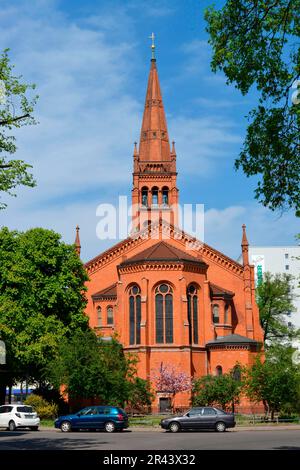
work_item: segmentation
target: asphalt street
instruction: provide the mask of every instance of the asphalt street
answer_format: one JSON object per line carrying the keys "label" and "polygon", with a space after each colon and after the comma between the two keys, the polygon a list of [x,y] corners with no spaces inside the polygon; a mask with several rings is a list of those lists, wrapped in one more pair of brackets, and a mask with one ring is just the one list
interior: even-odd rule
{"label": "asphalt street", "polygon": [[130,429],[122,432],[110,434],[103,432],[79,432],[63,433],[58,430],[41,430],[37,432],[22,430],[14,432],[0,431],[0,450],[103,450],[188,450],[282,450],[286,449],[295,450],[300,450],[300,429],[249,430],[229,430],[224,433],[218,433],[205,431],[197,432],[183,432],[175,434],[158,430],[157,432]]}

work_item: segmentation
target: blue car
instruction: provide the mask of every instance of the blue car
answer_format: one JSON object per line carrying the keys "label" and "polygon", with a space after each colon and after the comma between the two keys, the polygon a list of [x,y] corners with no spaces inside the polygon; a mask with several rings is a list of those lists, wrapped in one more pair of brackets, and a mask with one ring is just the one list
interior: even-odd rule
{"label": "blue car", "polygon": [[78,413],[61,416],[55,420],[54,426],[64,432],[69,432],[73,430],[86,429],[102,429],[107,432],[111,433],[117,430],[121,431],[126,428],[128,428],[128,417],[124,410],[118,407],[110,406],[90,406],[79,411]]}

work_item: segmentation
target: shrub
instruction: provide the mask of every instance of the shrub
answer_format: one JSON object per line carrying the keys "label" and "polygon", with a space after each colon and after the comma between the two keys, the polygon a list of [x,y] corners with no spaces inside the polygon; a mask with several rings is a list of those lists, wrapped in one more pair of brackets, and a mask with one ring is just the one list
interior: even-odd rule
{"label": "shrub", "polygon": [[56,404],[47,402],[44,398],[38,395],[32,394],[25,400],[24,404],[28,405],[33,407],[38,414],[38,416],[42,419],[53,419],[57,416],[58,412],[58,407]]}

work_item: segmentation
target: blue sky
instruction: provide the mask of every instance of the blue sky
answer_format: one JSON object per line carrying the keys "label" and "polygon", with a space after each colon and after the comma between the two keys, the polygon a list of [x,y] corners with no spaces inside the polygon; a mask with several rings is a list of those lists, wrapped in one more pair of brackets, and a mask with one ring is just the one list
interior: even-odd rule
{"label": "blue sky", "polygon": [[118,195],[130,195],[132,180],[132,161],[133,143],[139,136],[151,54],[149,36],[153,30],[156,35],[156,53],[159,74],[168,123],[170,139],[176,141],[180,203],[205,204],[205,242],[235,258],[240,254],[241,224],[246,222],[249,241],[257,245],[295,245],[294,235],[299,231],[298,222],[293,213],[275,214],[264,208],[254,200],[255,178],[249,179],[234,170],[234,160],[239,154],[246,128],[245,114],[256,104],[254,92],[244,98],[233,86],[227,86],[223,74],[213,74],[210,69],[211,52],[207,42],[203,10],[212,1],[180,0],[95,0],[91,1],[67,0],[18,0],[13,2],[0,0],[1,48],[9,47],[16,72],[23,75],[26,81],[36,83],[40,97],[36,112],[39,125],[21,129],[16,134],[18,146],[17,157],[31,163],[38,185],[35,189],[21,188],[17,190],[18,197],[8,199],[8,208],[0,213],[0,224],[21,230],[36,226],[51,228],[61,233],[65,241],[73,242],[77,223],[81,228],[82,258],[87,261],[111,245],[112,241],[102,241],[96,238],[96,206],[105,202],[116,204]]}

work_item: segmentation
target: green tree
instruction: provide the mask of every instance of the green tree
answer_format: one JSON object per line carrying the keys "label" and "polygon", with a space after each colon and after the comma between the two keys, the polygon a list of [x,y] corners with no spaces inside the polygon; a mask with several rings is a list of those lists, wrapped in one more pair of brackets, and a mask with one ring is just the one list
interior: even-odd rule
{"label": "green tree", "polygon": [[263,402],[267,418],[270,412],[272,420],[274,417],[274,413],[279,412],[288,406],[299,410],[299,405],[300,373],[299,366],[293,362],[292,355],[294,351],[293,347],[288,347],[276,344],[269,349],[266,354],[266,360],[263,362],[259,356],[253,366],[246,371],[245,380],[245,392],[251,401],[258,402]]}
{"label": "green tree", "polygon": [[[23,83],[21,76],[15,76],[13,72],[13,67],[10,62],[8,55],[8,48],[0,55],[0,191],[15,197],[13,189],[20,185],[32,187],[36,185],[32,175],[29,171],[30,165],[21,160],[12,159],[11,157],[17,150],[15,136],[11,134],[11,131],[27,125],[31,125],[36,123],[33,116],[34,107],[38,97],[36,96],[29,98],[28,92],[35,89],[35,85]],[[6,207],[6,203],[0,202],[0,210]]]}
{"label": "green tree", "polygon": [[293,304],[293,288],[291,282],[291,276],[286,274],[277,274],[273,275],[267,272],[264,275],[263,281],[256,289],[256,298],[260,314],[260,322],[264,332],[264,340],[269,342],[274,340],[289,341],[296,339],[299,335],[299,330],[292,326],[288,326],[288,320],[291,312],[296,310]]}
{"label": "green tree", "polygon": [[212,6],[205,11],[207,30],[210,36],[209,41],[213,49],[213,56],[211,64],[213,71],[221,70],[226,74],[228,84],[234,84],[245,96],[254,85],[259,93],[259,105],[250,111],[248,118],[250,122],[241,153],[235,163],[237,169],[241,167],[247,176],[261,175],[255,194],[257,199],[265,206],[273,210],[277,209],[294,208],[298,215],[300,208],[300,83],[300,50],[299,45],[300,23],[300,0],[277,0],[273,1],[259,0],[227,0],[222,8],[217,10]]}
{"label": "green tree", "polygon": [[88,329],[88,320],[84,313],[86,302],[84,285],[87,277],[84,267],[76,253],[73,245],[68,245],[62,242],[60,235],[52,231],[38,228],[22,233],[3,228],[0,232],[0,337],[5,341],[7,349],[7,365],[8,373],[6,377],[7,385],[17,380],[42,380],[42,370],[50,359],[55,355],[59,343],[66,337],[70,337],[77,329],[84,330]]}
{"label": "green tree", "polygon": [[128,406],[130,410],[135,411],[133,410],[140,411],[148,411],[154,398],[154,395],[151,389],[150,383],[146,380],[142,379],[136,376],[133,381],[130,382],[129,387],[129,394],[127,402],[127,406]]}
{"label": "green tree", "polygon": [[242,381],[236,379],[232,370],[230,373],[224,374],[217,376],[207,375],[193,381],[192,396],[192,402],[193,406],[218,406],[223,409],[227,409],[231,407],[232,411],[234,411],[234,405],[238,403],[239,401],[242,389]]}
{"label": "green tree", "polygon": [[103,338],[98,338],[92,330],[84,332],[77,331],[70,339],[66,339],[61,342],[58,349],[56,357],[48,364],[45,370],[45,375],[53,385],[58,388],[63,385],[67,394],[69,399],[85,399],[95,400],[99,403],[123,406],[128,399],[132,390],[131,386],[136,370],[136,361],[134,357],[124,355],[122,347],[114,337],[109,342]]}

